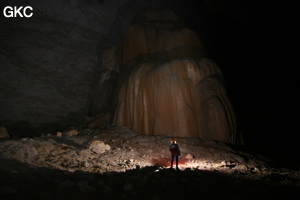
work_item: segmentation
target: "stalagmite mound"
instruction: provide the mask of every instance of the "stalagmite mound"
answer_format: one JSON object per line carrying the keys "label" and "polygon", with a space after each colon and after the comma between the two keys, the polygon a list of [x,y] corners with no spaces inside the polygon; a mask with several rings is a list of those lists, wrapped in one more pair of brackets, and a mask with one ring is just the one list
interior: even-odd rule
{"label": "stalagmite mound", "polygon": [[211,60],[205,57],[205,51],[202,42],[194,32],[185,28],[184,27],[174,13],[169,10],[151,8],[137,15],[124,38],[122,44],[119,49],[122,53],[120,58],[121,68],[121,75],[124,71],[128,75],[120,88],[116,112],[114,118],[114,125],[119,125],[128,127],[137,132],[149,135],[164,135],[180,137],[207,138],[230,143],[241,143],[240,138],[236,130],[236,121],[233,109],[226,93],[222,74],[218,66]]}
{"label": "stalagmite mound", "polygon": [[144,63],[131,73],[130,77],[127,82],[121,89],[119,96],[119,102],[115,117],[115,123],[118,125],[124,125],[138,132],[151,135],[166,135],[178,137],[191,137],[208,138],[226,142],[234,143],[236,138],[234,114],[222,83],[221,74],[218,68],[212,61],[205,59],[198,61],[186,59],[184,60],[176,60],[156,65],[149,63]]}

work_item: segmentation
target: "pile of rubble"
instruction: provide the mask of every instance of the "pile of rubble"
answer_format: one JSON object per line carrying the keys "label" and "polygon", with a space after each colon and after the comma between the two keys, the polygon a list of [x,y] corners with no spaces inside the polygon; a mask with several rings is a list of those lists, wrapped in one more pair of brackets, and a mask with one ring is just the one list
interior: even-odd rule
{"label": "pile of rubble", "polygon": [[[168,167],[170,164],[169,160],[170,154],[168,150],[171,138],[166,136],[151,136],[138,134],[124,127],[114,127],[104,130],[93,130],[87,129],[80,131],[74,129],[66,132],[59,132],[55,135],[48,134],[42,137],[35,138],[9,139],[0,141],[0,159],[11,159],[34,166],[51,168],[73,172],[78,170],[88,172],[98,173],[109,172],[120,172],[132,169],[139,169],[148,166],[158,165],[162,167]],[[182,169],[189,168],[193,169],[220,170],[232,169],[246,171],[263,171],[267,166],[266,160],[259,160],[255,157],[242,151],[239,151],[227,144],[214,141],[204,141],[200,139],[184,138],[177,138],[181,151],[180,163],[179,167]]]}
{"label": "pile of rubble", "polygon": [[[106,199],[157,199],[178,198],[193,198],[200,189],[204,199],[256,199],[256,195],[267,194],[273,194],[280,197],[292,197],[299,195],[298,188],[300,184],[300,175],[298,171],[272,169],[263,157],[255,156],[237,149],[228,144],[212,141],[188,138],[176,138],[181,150],[181,155],[179,159],[179,171],[169,170],[170,162],[170,156],[169,147],[171,138],[166,136],[150,136],[138,134],[124,127],[112,127],[104,130],[78,130],[74,129],[66,132],[59,132],[55,135],[47,134],[41,137],[17,139],[8,138],[0,140],[0,199],[7,199],[93,199],[97,198]],[[173,190],[182,191],[177,194]],[[150,191],[147,197],[143,196]]]}

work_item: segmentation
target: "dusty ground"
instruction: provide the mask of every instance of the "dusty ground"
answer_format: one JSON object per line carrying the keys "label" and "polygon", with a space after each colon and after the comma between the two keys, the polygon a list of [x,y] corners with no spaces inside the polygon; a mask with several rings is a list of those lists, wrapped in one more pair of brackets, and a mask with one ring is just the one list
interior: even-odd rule
{"label": "dusty ground", "polygon": [[67,132],[35,138],[12,139],[0,140],[0,199],[100,199],[148,199],[152,200],[167,199],[282,199],[300,199],[300,171],[288,169],[271,167],[268,160],[261,156],[253,155],[223,143],[211,141],[204,141],[199,139],[177,138],[182,154],[178,171],[169,169],[169,153],[168,149],[171,138],[164,136],[147,136],[137,134],[123,127],[112,127],[105,130],[84,130],[80,131],[74,130]]}

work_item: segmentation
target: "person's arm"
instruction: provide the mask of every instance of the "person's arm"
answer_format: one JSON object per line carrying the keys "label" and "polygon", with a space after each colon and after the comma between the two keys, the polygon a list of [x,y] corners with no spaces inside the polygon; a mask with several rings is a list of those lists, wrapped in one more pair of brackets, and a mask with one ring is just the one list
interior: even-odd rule
{"label": "person's arm", "polygon": [[181,155],[180,149],[178,145],[177,144],[178,155]]}

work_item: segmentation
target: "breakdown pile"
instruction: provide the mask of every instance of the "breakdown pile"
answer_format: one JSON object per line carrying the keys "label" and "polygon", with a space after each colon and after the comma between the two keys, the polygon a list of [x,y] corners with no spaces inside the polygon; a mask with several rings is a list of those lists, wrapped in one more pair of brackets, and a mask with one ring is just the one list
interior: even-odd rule
{"label": "breakdown pile", "polygon": [[264,159],[236,149],[227,144],[218,142],[187,138],[177,138],[181,151],[179,171],[169,170],[170,160],[169,146],[171,138],[164,136],[153,136],[137,134],[124,127],[111,127],[104,130],[91,130],[87,129],[79,131],[74,129],[66,132],[59,132],[55,135],[48,134],[44,137],[16,139],[4,139],[0,141],[0,199],[41,199],[46,200],[85,199],[145,199],[154,200],[171,198],[175,199],[192,198],[201,191],[202,199],[261,199],[272,196],[282,199],[299,199],[300,175],[299,171],[283,169],[272,169]]}
{"label": "breakdown pile", "polygon": [[[113,172],[122,172],[132,169],[139,169],[148,166],[153,166],[168,167],[170,164],[169,146],[171,138],[166,136],[151,136],[138,134],[124,127],[112,127],[105,130],[94,130],[86,129],[81,131],[73,130],[64,133],[58,132],[57,135],[46,135],[45,137],[1,140],[0,145],[0,159],[11,159],[37,167],[43,167],[69,171],[70,172],[80,171],[96,173]],[[178,166],[182,169],[190,168],[190,169],[231,171],[235,170],[249,172],[262,172],[267,168],[267,164],[266,160],[260,159],[249,154],[235,149],[227,144],[210,140],[206,141],[200,139],[184,138],[176,138],[181,150],[180,165]]]}

